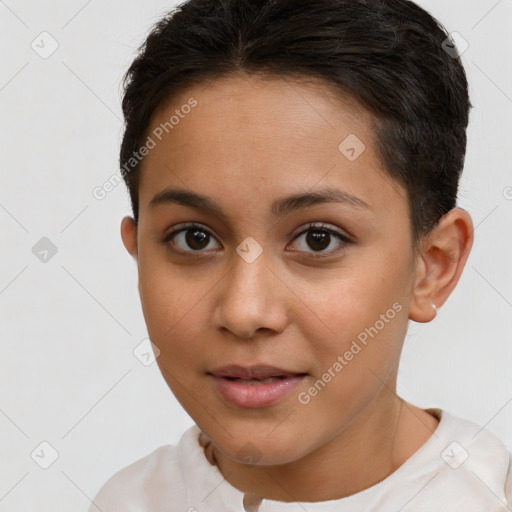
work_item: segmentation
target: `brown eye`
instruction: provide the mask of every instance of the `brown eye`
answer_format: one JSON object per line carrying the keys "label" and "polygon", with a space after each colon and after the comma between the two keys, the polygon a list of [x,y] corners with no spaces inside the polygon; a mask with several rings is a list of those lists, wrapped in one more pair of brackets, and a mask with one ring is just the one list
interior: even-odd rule
{"label": "brown eye", "polygon": [[[299,246],[298,252],[303,252],[308,253],[313,257],[320,257],[332,255],[343,249],[348,245],[352,243],[347,237],[332,229],[327,228],[322,224],[320,225],[310,224],[306,230],[299,234],[295,239],[298,240],[305,235],[303,242],[298,244]],[[335,246],[330,250],[326,250],[331,244]],[[338,241],[338,247],[334,242]]]}
{"label": "brown eye", "polygon": [[200,250],[205,248],[208,244],[210,237],[210,235],[204,231],[200,230],[192,230],[188,229],[190,230],[185,231],[185,241],[187,245],[191,248],[195,250]]}
{"label": "brown eye", "polygon": [[[352,243],[346,236],[332,229],[327,228],[322,224],[320,225],[310,224],[307,229],[298,235],[295,240],[298,240],[305,235],[304,241],[298,244],[299,248],[296,252],[303,252],[312,257],[317,257],[330,256],[344,249],[348,245]],[[200,254],[206,251],[214,240],[218,245],[212,248],[221,248],[214,236],[200,225],[190,224],[182,227],[168,234],[162,241],[165,245],[172,244],[174,252],[191,254],[196,253]],[[327,250],[332,244],[335,247]],[[336,240],[338,243],[336,247]]]}
{"label": "brown eye", "polygon": [[[169,243],[178,248],[179,252],[186,252],[190,253],[197,252],[204,252],[215,238],[206,230],[200,226],[191,224],[193,225],[186,226],[172,232],[166,236],[162,242],[165,244]],[[220,248],[219,243],[216,247],[212,248]]]}
{"label": "brown eye", "polygon": [[320,251],[324,249],[329,246],[331,236],[328,232],[315,231],[311,230],[313,231],[309,231],[306,237],[306,242],[309,246],[315,250],[319,250]]}

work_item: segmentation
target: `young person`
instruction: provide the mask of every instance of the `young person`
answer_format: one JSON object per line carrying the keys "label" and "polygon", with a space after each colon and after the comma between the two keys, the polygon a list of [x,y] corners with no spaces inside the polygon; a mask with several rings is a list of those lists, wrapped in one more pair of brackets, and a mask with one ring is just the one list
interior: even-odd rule
{"label": "young person", "polygon": [[457,284],[473,244],[473,225],[469,213],[456,206],[458,183],[463,167],[470,105],[465,71],[444,28],[424,10],[409,0],[188,0],[162,19],[153,29],[127,73],[123,103],[126,126],[120,154],[121,169],[131,195],[133,216],[122,219],[121,234],[125,247],[138,263],[140,297],[149,335],[158,352],[157,363],[168,385],[195,423],[176,445],[164,446],[114,475],[101,489],[90,507],[90,512],[237,511],[503,511],[512,509],[510,453],[501,441],[480,426],[439,409],[421,409],[396,395],[397,367],[409,322],[431,322]]}

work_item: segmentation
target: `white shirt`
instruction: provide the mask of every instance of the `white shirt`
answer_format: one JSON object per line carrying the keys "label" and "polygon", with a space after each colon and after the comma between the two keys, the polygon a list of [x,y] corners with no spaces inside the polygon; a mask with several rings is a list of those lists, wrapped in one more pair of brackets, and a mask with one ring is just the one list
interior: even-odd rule
{"label": "white shirt", "polygon": [[492,433],[470,421],[453,416],[440,409],[426,409],[440,420],[435,433],[399,468],[379,483],[358,493],[340,499],[317,502],[283,502],[264,499],[259,504],[244,506],[244,493],[226,481],[217,466],[210,464],[199,441],[200,429],[196,424],[186,430],[177,444],[162,446],[150,454],[119,471],[104,484],[90,506],[89,512],[104,512],[357,512],[499,512],[512,511],[512,460],[507,447]]}

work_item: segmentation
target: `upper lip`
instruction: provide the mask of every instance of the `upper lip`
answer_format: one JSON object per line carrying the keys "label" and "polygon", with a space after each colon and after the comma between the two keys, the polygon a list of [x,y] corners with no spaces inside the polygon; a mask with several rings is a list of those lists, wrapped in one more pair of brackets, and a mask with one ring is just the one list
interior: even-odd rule
{"label": "upper lip", "polygon": [[207,373],[220,377],[228,377],[246,379],[263,379],[271,377],[301,375],[306,373],[304,372],[299,372],[291,371],[268,365],[245,366],[237,365],[228,365],[216,369]]}

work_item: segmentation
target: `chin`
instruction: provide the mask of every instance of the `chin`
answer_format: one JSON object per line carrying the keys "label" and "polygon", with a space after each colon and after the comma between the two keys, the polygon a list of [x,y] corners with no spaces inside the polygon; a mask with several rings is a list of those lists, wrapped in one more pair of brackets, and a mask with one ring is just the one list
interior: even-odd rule
{"label": "chin", "polygon": [[229,437],[229,442],[215,444],[216,450],[219,451],[226,457],[237,463],[252,466],[258,466],[281,465],[291,463],[305,455],[298,452],[297,447],[301,445],[302,437],[299,433],[296,438],[291,437],[278,439],[269,437],[266,433],[262,433],[262,429],[255,425],[255,429],[261,433],[261,437],[245,430],[245,435],[237,435],[233,431],[233,437]]}

